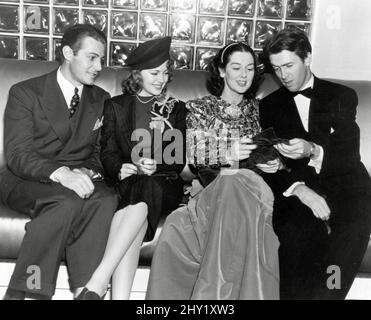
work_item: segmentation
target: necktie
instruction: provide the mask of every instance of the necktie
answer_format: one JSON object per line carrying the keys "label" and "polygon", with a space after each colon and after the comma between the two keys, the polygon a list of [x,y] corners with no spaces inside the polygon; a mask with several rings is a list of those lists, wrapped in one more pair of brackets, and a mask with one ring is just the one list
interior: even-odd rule
{"label": "necktie", "polygon": [[311,87],[307,88],[301,91],[293,92],[292,93],[293,97],[294,97],[299,94],[300,94],[310,99],[312,97],[313,93],[313,88],[309,88]]}
{"label": "necktie", "polygon": [[70,108],[69,110],[70,114],[70,118],[74,115],[77,109],[78,103],[79,105],[80,98],[78,92],[78,88],[75,88],[74,90],[74,94],[71,100],[70,104]]}

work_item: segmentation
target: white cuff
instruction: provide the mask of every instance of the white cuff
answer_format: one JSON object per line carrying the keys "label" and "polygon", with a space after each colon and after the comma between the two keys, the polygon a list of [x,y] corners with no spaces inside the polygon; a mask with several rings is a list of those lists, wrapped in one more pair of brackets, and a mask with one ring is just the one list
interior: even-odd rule
{"label": "white cuff", "polygon": [[305,185],[305,183],[300,181],[298,182],[296,182],[291,185],[283,194],[285,197],[289,197],[293,195],[293,192],[296,186],[301,185]]}
{"label": "white cuff", "polygon": [[308,166],[310,166],[314,167],[317,174],[319,174],[321,170],[323,161],[324,153],[324,152],[323,148],[319,145],[315,144],[316,148],[318,148],[318,154],[315,156],[310,158],[310,160],[308,164]]}
{"label": "white cuff", "polygon": [[49,178],[53,181],[55,182],[59,182],[59,181],[56,176],[59,175],[57,174],[67,169],[68,171],[69,169],[69,168],[65,166],[63,166],[59,168],[52,173]]}

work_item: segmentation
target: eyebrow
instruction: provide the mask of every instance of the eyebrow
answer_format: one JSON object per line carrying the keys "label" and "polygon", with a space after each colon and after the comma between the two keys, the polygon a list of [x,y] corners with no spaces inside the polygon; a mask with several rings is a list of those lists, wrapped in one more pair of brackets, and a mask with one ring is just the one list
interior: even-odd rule
{"label": "eyebrow", "polygon": [[[241,65],[241,63],[235,62],[230,63],[233,65]],[[254,63],[249,63],[248,66],[254,65]]]}
{"label": "eyebrow", "polygon": [[[88,54],[93,55],[97,57],[99,57],[99,54],[95,52],[88,52]],[[105,55],[101,56],[104,57],[104,56]]]}
{"label": "eyebrow", "polygon": [[165,72],[169,70],[167,68],[163,70],[159,69],[151,69],[151,72],[157,71],[158,72]]}
{"label": "eyebrow", "polygon": [[294,62],[288,62],[286,63],[285,63],[279,66],[277,65],[272,64],[274,63],[271,64],[273,68],[274,67],[279,67],[286,66],[293,63]]}

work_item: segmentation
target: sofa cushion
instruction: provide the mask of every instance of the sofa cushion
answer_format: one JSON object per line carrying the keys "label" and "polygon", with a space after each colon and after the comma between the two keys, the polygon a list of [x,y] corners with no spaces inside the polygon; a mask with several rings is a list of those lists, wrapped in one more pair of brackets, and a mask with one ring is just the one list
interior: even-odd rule
{"label": "sofa cushion", "polygon": [[0,204],[0,259],[16,259],[18,254],[19,248],[25,233],[25,225],[30,219],[24,215],[10,209]]}

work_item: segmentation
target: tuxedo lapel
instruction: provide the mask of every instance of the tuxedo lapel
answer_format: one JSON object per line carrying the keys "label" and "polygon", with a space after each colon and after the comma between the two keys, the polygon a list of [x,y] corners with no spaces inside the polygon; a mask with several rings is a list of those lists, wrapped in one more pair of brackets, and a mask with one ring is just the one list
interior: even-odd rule
{"label": "tuxedo lapel", "polygon": [[41,92],[40,100],[40,104],[53,129],[61,141],[65,142],[69,138],[71,133],[70,129],[68,108],[65,101],[63,94],[57,82],[57,69],[51,73],[47,74],[45,83],[43,88]]}

